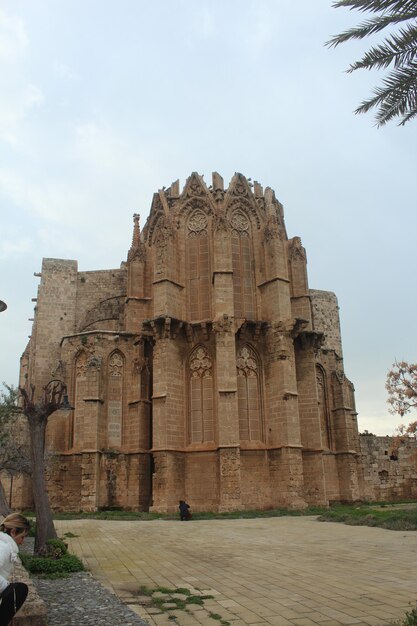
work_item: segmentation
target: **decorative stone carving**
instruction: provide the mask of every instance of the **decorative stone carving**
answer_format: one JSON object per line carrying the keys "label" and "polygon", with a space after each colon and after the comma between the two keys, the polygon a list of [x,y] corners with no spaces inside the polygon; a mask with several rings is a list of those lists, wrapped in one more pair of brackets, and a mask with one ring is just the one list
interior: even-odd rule
{"label": "decorative stone carving", "polygon": [[196,209],[191,215],[188,221],[188,236],[194,237],[202,234],[207,235],[207,230],[208,218],[206,214],[200,209]]}
{"label": "decorative stone carving", "polygon": [[87,367],[90,368],[100,370],[102,365],[102,357],[96,355],[92,355],[88,360],[87,363]]}
{"label": "decorative stone carving", "polygon": [[199,347],[192,355],[190,361],[190,370],[192,378],[197,378],[212,377],[212,362],[208,354],[207,350],[203,347]]}
{"label": "decorative stone carving", "polygon": [[213,229],[216,234],[221,235],[226,235],[230,234],[230,225],[224,213],[219,211],[214,215],[213,225]]}
{"label": "decorative stone carving", "polygon": [[343,371],[335,370],[333,373],[334,377],[336,378],[340,385],[341,385],[344,383],[345,379],[345,375]]}
{"label": "decorative stone carving", "polygon": [[230,221],[231,222],[231,226],[233,230],[233,234],[240,236],[249,236],[249,221],[246,215],[240,209],[233,211]]}
{"label": "decorative stone carving", "polygon": [[166,268],[168,251],[169,246],[174,236],[174,233],[171,221],[164,216],[160,219],[156,233],[155,239],[156,249],[156,274],[163,274]]}
{"label": "decorative stone carving", "polygon": [[142,370],[144,366],[144,359],[142,358],[135,358],[132,363],[132,370],[134,374],[138,375]]}
{"label": "decorative stone carving", "polygon": [[78,356],[76,362],[76,377],[83,377],[86,375],[87,367],[87,356],[85,352],[81,352]]}
{"label": "decorative stone carving", "polygon": [[138,259],[143,262],[146,258],[146,250],[145,246],[141,240],[140,233],[140,228],[139,224],[140,216],[138,213],[133,215],[134,224],[134,228],[132,240],[132,244],[127,257],[128,262],[130,262],[134,259]]}
{"label": "decorative stone carving", "polygon": [[[269,215],[267,219],[266,223],[264,227],[264,242],[268,244],[272,242],[277,239],[282,239],[282,234],[279,228],[278,220],[276,215]],[[271,250],[275,250],[272,247]]]}
{"label": "decorative stone carving", "polygon": [[227,212],[230,217],[234,212],[236,210],[243,212],[246,216],[250,215],[253,223],[255,223],[258,230],[260,229],[261,225],[259,210],[255,200],[252,196],[247,198],[244,196],[237,196],[239,197],[233,196],[226,197],[227,207]]}
{"label": "decorative stone carving", "polygon": [[188,180],[185,188],[184,195],[186,198],[191,197],[201,197],[207,194],[198,174],[193,173]]}
{"label": "decorative stone carving", "polygon": [[65,364],[62,360],[58,360],[56,366],[51,371],[51,377],[54,378],[65,380],[66,369]]}
{"label": "decorative stone carving", "polygon": [[213,330],[218,333],[231,332],[233,324],[233,320],[227,314],[223,314],[221,317],[214,320],[213,325]]}
{"label": "decorative stone carving", "polygon": [[240,174],[236,172],[234,179],[234,184],[232,183],[231,193],[236,196],[249,197],[249,190],[247,184],[245,184],[246,179]]}
{"label": "decorative stone carving", "polygon": [[255,357],[247,346],[245,346],[238,352],[237,359],[237,371],[239,376],[256,377],[258,368],[257,362]]}
{"label": "decorative stone carving", "polygon": [[123,359],[121,354],[117,352],[111,356],[111,357],[109,361],[109,374],[112,376],[120,376],[122,375],[123,367]]}

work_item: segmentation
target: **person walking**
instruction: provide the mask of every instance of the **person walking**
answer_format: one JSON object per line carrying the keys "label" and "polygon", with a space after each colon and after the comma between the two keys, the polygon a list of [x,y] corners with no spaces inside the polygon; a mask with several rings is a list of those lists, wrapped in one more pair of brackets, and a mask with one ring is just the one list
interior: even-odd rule
{"label": "person walking", "polygon": [[12,513],[6,517],[0,525],[0,626],[7,626],[12,620],[14,616],[21,607],[25,601],[28,593],[28,588],[26,584],[21,582],[13,582],[9,583],[9,578],[13,575],[14,563],[19,562],[18,551],[18,546],[22,544],[30,529],[30,521],[22,515],[18,513]]}

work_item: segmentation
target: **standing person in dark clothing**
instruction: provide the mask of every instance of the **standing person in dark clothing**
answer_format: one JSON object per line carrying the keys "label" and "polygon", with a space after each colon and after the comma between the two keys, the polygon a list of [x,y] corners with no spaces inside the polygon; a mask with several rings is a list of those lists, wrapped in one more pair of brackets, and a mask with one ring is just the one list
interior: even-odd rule
{"label": "standing person in dark clothing", "polygon": [[179,507],[180,517],[181,521],[186,521],[190,519],[191,519],[190,507],[184,500],[180,500],[179,503]]}

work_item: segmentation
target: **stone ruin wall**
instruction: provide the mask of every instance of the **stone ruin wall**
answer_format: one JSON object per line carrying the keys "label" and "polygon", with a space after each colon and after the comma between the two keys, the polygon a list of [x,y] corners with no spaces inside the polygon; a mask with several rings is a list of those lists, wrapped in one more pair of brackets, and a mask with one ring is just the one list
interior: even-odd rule
{"label": "stone ruin wall", "polygon": [[394,438],[364,434],[360,436],[360,445],[364,477],[364,488],[363,499],[371,501],[389,501],[412,500],[417,499],[417,442],[412,440],[402,445],[396,451]]}
{"label": "stone ruin wall", "polygon": [[322,350],[333,350],[340,359],[343,357],[339,316],[339,308],[337,298],[335,294],[329,291],[309,289],[309,293],[311,302],[313,321],[313,326],[315,330],[324,333],[324,342],[322,346]]}

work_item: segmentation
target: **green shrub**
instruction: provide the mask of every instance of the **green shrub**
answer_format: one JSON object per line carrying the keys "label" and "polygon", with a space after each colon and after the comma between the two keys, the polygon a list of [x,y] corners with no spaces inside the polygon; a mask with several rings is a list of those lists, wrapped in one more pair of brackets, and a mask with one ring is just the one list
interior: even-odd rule
{"label": "green shrub", "polygon": [[34,556],[23,553],[20,554],[23,565],[30,573],[46,575],[64,574],[85,570],[82,561],[77,556],[67,553],[59,558],[53,558],[41,556]]}
{"label": "green shrub", "polygon": [[68,545],[62,540],[57,538],[53,539],[47,540],[45,548],[40,552],[37,556],[45,557],[57,560],[63,557],[68,551]]}

